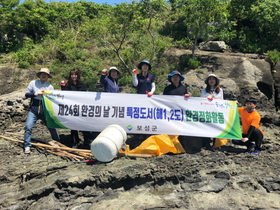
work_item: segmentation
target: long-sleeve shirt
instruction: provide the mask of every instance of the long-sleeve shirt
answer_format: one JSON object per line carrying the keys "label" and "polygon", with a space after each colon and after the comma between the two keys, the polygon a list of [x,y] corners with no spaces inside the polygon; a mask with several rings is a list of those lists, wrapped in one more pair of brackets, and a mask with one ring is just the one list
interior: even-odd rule
{"label": "long-sleeve shirt", "polygon": [[119,91],[119,87],[116,81],[112,78],[112,79],[105,76],[106,75],[101,75],[100,81],[104,86],[104,88],[105,92],[116,93],[120,92]]}
{"label": "long-sleeve shirt", "polygon": [[185,86],[181,84],[177,87],[175,85],[171,84],[166,87],[165,88],[163,94],[164,95],[178,95],[182,96],[188,93],[187,92],[187,91]]}
{"label": "long-sleeve shirt", "polygon": [[47,81],[43,83],[42,84],[41,80],[34,80],[32,81],[31,81],[26,89],[25,97],[27,98],[31,98],[31,100],[29,110],[30,111],[35,114],[43,113],[43,110],[41,104],[42,96],[35,96],[34,93],[41,90],[54,90],[53,86]]}
{"label": "long-sleeve shirt", "polygon": [[207,97],[211,94],[213,94],[215,99],[223,99],[223,92],[222,88],[220,88],[220,92],[218,93],[217,94],[214,90],[212,91],[211,92],[211,93],[206,92],[206,89],[203,89],[201,92],[201,96],[199,97]]}
{"label": "long-sleeve shirt", "polygon": [[260,127],[259,123],[260,124],[261,117],[259,113],[256,110],[250,113],[243,107],[239,107],[238,110],[239,114],[241,118],[242,130],[242,134],[248,134],[248,133],[250,126],[253,126],[258,129],[263,133],[263,131],[261,131]]}
{"label": "long-sleeve shirt", "polygon": [[79,85],[75,84],[77,85],[72,84],[74,85],[70,85],[68,82],[65,86],[61,86],[61,90],[77,91],[86,91],[86,87],[84,83],[81,82]]}

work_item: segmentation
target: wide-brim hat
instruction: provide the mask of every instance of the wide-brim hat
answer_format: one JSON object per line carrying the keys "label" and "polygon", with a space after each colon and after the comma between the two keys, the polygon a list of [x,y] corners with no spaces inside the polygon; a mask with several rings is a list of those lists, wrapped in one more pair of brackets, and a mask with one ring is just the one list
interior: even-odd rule
{"label": "wide-brim hat", "polygon": [[42,68],[39,70],[40,71],[35,74],[37,75],[35,76],[40,77],[41,72],[42,73],[44,73],[48,74],[49,78],[53,78],[52,77],[50,74],[50,70],[47,68]]}
{"label": "wide-brim hat", "polygon": [[138,69],[141,69],[143,64],[145,64],[149,66],[149,70],[151,70],[151,65],[149,61],[147,60],[142,60],[138,65]]}
{"label": "wide-brim hat", "polygon": [[171,77],[175,75],[179,75],[180,79],[180,81],[183,81],[185,79],[181,74],[179,71],[173,71],[172,73],[168,75],[168,78],[167,78],[169,82],[173,82],[171,81]]}
{"label": "wide-brim hat", "polygon": [[218,77],[214,74],[209,74],[207,78],[205,80],[205,84],[208,85],[208,81],[210,77],[214,77],[216,80],[216,85],[219,85],[219,81],[220,82]]}
{"label": "wide-brim hat", "polygon": [[118,74],[120,74],[120,71],[116,68],[118,67],[113,66],[109,68],[109,74],[110,76],[110,72],[113,70],[117,71]]}

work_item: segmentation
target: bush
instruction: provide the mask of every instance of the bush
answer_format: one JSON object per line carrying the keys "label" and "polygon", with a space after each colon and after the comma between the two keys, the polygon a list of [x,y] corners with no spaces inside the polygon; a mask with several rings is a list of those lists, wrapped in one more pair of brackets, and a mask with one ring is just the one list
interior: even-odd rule
{"label": "bush", "polygon": [[182,56],[181,56],[180,60],[180,64],[183,69],[186,65],[187,66],[191,68],[197,68],[200,64],[200,63],[197,59],[193,58],[192,59],[190,55],[184,55]]}
{"label": "bush", "polygon": [[268,52],[268,57],[269,61],[273,66],[277,64],[276,63],[280,60],[280,52],[279,52],[275,49],[272,51],[268,51],[267,54]]}
{"label": "bush", "polygon": [[132,79],[133,77],[129,75],[130,76],[124,76],[120,77],[119,82],[120,85],[125,86],[131,86],[132,84]]}
{"label": "bush", "polygon": [[30,67],[30,64],[28,62],[24,61],[19,61],[18,64],[18,68],[26,69]]}
{"label": "bush", "polygon": [[36,59],[30,52],[31,51],[25,50],[27,49],[23,49],[17,52],[13,55],[13,59],[14,59],[18,62],[23,61],[30,64],[34,64],[34,63]]}

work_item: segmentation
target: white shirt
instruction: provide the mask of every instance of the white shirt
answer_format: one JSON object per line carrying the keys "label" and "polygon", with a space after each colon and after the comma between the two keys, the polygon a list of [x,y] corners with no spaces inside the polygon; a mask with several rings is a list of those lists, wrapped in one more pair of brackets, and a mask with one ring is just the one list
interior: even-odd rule
{"label": "white shirt", "polygon": [[[223,96],[223,92],[222,88],[220,88],[220,92],[218,93],[217,93],[213,90],[211,91],[214,96],[215,99],[224,99]],[[207,97],[212,94],[209,94],[211,93],[206,92],[206,88],[201,91],[201,96],[199,97]]]}
{"label": "white shirt", "polygon": [[[31,81],[26,89],[26,93],[29,93],[33,94],[38,91],[41,90],[54,90],[53,86],[47,81],[43,83],[42,84],[41,80],[35,80]],[[42,97],[40,96],[36,96],[35,99],[41,100]]]}

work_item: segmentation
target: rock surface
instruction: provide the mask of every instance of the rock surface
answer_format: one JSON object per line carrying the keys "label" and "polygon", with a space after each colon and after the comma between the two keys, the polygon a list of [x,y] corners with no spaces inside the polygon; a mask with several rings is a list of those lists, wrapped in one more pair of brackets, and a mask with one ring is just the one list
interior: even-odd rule
{"label": "rock surface", "polygon": [[[250,94],[260,99],[259,109],[262,116],[262,128],[265,133],[261,156],[252,156],[244,152],[245,148],[229,143],[215,152],[206,150],[200,151],[191,147],[194,141],[199,142],[200,138],[184,137],[184,145],[188,153],[176,155],[168,154],[151,158],[138,158],[120,157],[107,164],[97,162],[92,164],[80,163],[74,163],[69,160],[43,152],[33,147],[31,155],[23,154],[22,144],[0,138],[1,161],[0,184],[0,209],[27,209],[31,210],[46,209],[96,210],[111,209],[137,210],[147,209],[151,210],[166,209],[280,209],[280,170],[279,115],[276,108],[274,84],[275,81],[271,72],[269,64],[263,59],[259,59],[257,55],[245,55],[201,52],[198,56],[202,64],[198,69],[185,69],[185,75],[189,90],[194,92],[204,87],[203,81],[209,73],[216,73],[221,79],[221,84],[225,94],[225,99],[237,99],[242,103]],[[24,89],[0,96],[1,134],[8,137],[22,140],[23,129],[29,101],[24,98]],[[33,131],[33,138],[49,140],[50,136],[42,123],[38,121]],[[58,130],[62,139],[66,144],[69,137],[69,130]],[[166,53],[177,58],[189,52],[183,50],[174,52],[170,51]],[[129,136],[128,142],[132,148],[139,144],[133,136]]]}

